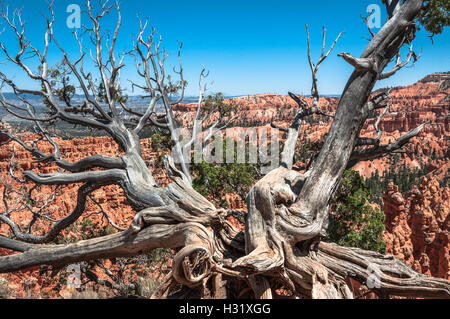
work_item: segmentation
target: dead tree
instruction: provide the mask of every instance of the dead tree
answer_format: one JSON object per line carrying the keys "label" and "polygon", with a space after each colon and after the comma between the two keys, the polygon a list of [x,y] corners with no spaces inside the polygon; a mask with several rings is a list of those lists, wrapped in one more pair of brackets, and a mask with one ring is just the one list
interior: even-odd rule
{"label": "dead tree", "polygon": [[[53,35],[54,16],[47,20],[47,30],[44,37],[45,49],[41,52],[27,40],[19,11],[15,13],[16,19],[10,19],[5,10],[1,17],[16,35],[20,50],[17,54],[10,53],[4,44],[0,45],[9,62],[23,69],[30,78],[42,86],[42,90],[24,89],[1,72],[3,84],[9,86],[23,103],[15,104],[5,98],[0,101],[6,110],[20,118],[34,122],[39,132],[54,148],[53,154],[46,154],[10,135],[11,139],[22,145],[40,162],[56,164],[62,171],[51,174],[40,174],[33,171],[23,172],[27,179],[41,185],[61,185],[80,183],[76,207],[59,231],[79,218],[88,194],[104,185],[119,184],[137,213],[129,228],[115,234],[66,245],[46,245],[57,233],[52,233],[37,239],[0,237],[0,246],[22,253],[0,257],[0,272],[11,272],[38,265],[50,265],[54,267],[95,259],[135,256],[159,248],[177,248],[172,270],[154,297],[165,297],[175,285],[182,285],[191,296],[240,297],[239,291],[252,291],[255,298],[272,298],[274,286],[281,283],[296,296],[311,298],[353,298],[345,280],[351,278],[365,284],[375,272],[377,281],[374,290],[380,294],[419,297],[450,297],[450,284],[447,280],[428,277],[415,272],[396,258],[354,248],[346,248],[320,241],[326,232],[330,204],[345,169],[359,162],[373,159],[398,150],[423,128],[418,127],[388,145],[380,145],[380,141],[360,138],[359,134],[371,110],[386,108],[386,95],[380,95],[369,101],[376,80],[394,74],[402,65],[398,62],[392,72],[383,73],[384,69],[398,54],[402,46],[412,42],[416,31],[415,20],[423,4],[421,0],[409,0],[397,7],[382,29],[375,35],[358,59],[347,53],[338,54],[355,68],[343,92],[330,129],[322,149],[305,174],[291,169],[301,121],[307,116],[320,112],[316,73],[320,63],[330,54],[323,51],[317,66],[311,62],[314,105],[309,106],[295,95],[290,95],[299,103],[299,111],[288,131],[288,137],[282,153],[282,164],[257,182],[247,196],[248,214],[245,223],[245,233],[238,231],[227,220],[228,211],[217,208],[192,188],[188,166],[183,162],[177,167],[171,157],[165,157],[166,170],[173,183],[166,187],[159,187],[142,159],[138,134],[147,124],[170,130],[172,141],[179,142],[173,116],[173,105],[181,101],[182,93],[177,101],[170,100],[170,95],[184,90],[183,69],[179,68],[180,82],[169,82],[163,66],[167,56],[153,33],[145,37],[145,24],[140,24],[140,31],[130,53],[136,55],[136,67],[145,84],[138,84],[151,98],[145,113],[140,113],[127,106],[121,96],[120,71],[124,66],[114,50],[121,21],[119,9],[117,26],[105,54],[100,21],[113,9],[105,4],[98,13],[94,13],[88,0],[87,10],[92,26],[84,28],[94,45],[92,57],[102,84],[96,87],[93,74],[84,71],[85,49],[79,36],[80,55],[72,60]],[[106,131],[121,148],[122,153],[115,157],[96,155],[74,162],[64,161],[54,140],[46,133],[42,123],[57,120]],[[67,70],[76,80],[84,95],[84,104],[74,106],[69,96],[52,87],[47,59],[50,42],[60,50]],[[23,94],[40,96],[49,108],[48,114],[37,115]],[[156,117],[154,108],[159,100],[165,106],[164,119]],[[30,57],[37,59],[41,66],[37,74],[26,64]],[[121,119],[119,108],[133,115],[132,119]],[[182,155],[182,145],[178,144],[173,153]]]}

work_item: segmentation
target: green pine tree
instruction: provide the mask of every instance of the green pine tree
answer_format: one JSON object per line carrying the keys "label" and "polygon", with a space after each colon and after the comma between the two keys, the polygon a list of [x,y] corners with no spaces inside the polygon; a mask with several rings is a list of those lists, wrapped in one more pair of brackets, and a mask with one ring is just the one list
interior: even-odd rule
{"label": "green pine tree", "polygon": [[385,228],[384,225],[385,215],[380,209],[372,207],[368,204],[368,200],[371,193],[370,189],[366,186],[364,180],[357,171],[348,170],[344,172],[341,184],[333,201],[333,212],[330,216],[327,240],[344,246],[355,247],[385,253],[386,248],[386,244],[383,239],[382,234]]}

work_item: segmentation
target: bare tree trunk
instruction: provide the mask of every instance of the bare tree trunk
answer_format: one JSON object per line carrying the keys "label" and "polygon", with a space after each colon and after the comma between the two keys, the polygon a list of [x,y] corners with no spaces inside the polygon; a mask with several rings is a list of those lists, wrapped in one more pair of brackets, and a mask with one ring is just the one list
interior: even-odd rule
{"label": "bare tree trunk", "polygon": [[[54,147],[54,154],[45,154],[9,133],[8,137],[28,150],[39,162],[52,162],[68,172],[41,175],[31,171],[23,173],[28,179],[38,184],[53,185],[83,183],[83,191],[78,194],[79,207],[65,221],[57,221],[51,236],[36,238],[15,232],[16,239],[0,237],[0,246],[22,253],[0,257],[0,272],[10,272],[45,264],[58,268],[68,264],[95,259],[133,256],[145,253],[155,248],[173,248],[177,250],[172,271],[154,297],[166,297],[177,283],[187,287],[187,292],[201,296],[228,297],[241,295],[235,290],[246,291],[250,288],[255,298],[273,298],[273,286],[280,282],[297,297],[312,298],[354,298],[345,281],[349,277],[364,284],[375,274],[368,269],[375,269],[376,291],[382,294],[419,297],[450,297],[450,284],[446,280],[426,277],[415,272],[395,258],[353,248],[347,248],[320,242],[326,231],[330,204],[345,169],[361,160],[369,160],[398,149],[419,133],[422,127],[416,128],[390,145],[379,145],[379,140],[364,140],[358,137],[370,110],[381,108],[379,96],[368,102],[373,88],[388,63],[398,54],[400,47],[414,38],[415,26],[413,22],[424,2],[417,0],[408,0],[398,9],[368,45],[359,59],[345,53],[339,54],[355,68],[343,92],[325,143],[310,169],[302,174],[291,169],[301,122],[305,116],[320,114],[316,72],[320,64],[330,53],[325,54],[324,49],[317,65],[313,64],[308,51],[313,77],[313,105],[309,107],[295,94],[290,95],[301,107],[288,131],[288,140],[282,153],[282,166],[270,172],[255,184],[247,196],[248,215],[245,224],[245,233],[238,230],[227,221],[230,212],[216,207],[192,188],[189,169],[185,162],[180,171],[169,156],[165,158],[166,170],[174,182],[165,188],[159,187],[142,159],[138,134],[148,124],[171,131],[173,142],[178,142],[169,94],[174,93],[174,83],[165,84],[164,63],[166,56],[153,41],[154,32],[144,40],[145,25],[140,20],[140,30],[133,52],[139,61],[137,68],[146,85],[133,84],[149,93],[151,101],[145,113],[139,113],[125,106],[119,99],[121,62],[116,65],[113,50],[120,22],[120,10],[117,27],[110,48],[109,69],[102,60],[99,20],[111,9],[104,5],[100,15],[94,15],[88,0],[88,13],[92,21],[91,36],[96,45],[96,61],[106,94],[108,113],[100,106],[91,77],[85,74],[82,66],[84,54],[80,40],[80,59],[73,64],[53,36],[53,19],[47,22],[45,53],[39,53],[20,33],[23,24],[15,29],[20,46],[36,53],[43,68],[40,74],[33,74],[22,60],[20,51],[15,60],[8,54],[5,46],[1,46],[11,62],[22,68],[43,87],[43,92],[21,89],[0,72],[2,78],[18,96],[24,92],[44,97],[55,115],[49,118],[40,118],[29,108],[13,105],[4,98],[0,102],[9,112],[34,122],[43,138]],[[78,218],[91,188],[108,184],[117,184],[123,188],[129,201],[138,212],[129,228],[123,232],[67,245],[42,245]],[[39,124],[56,118],[72,123],[104,130],[110,134],[125,154],[115,158],[100,156],[89,157],[76,163],[69,163],[61,158],[58,146]],[[61,51],[83,90],[89,109],[72,106],[64,109],[59,104],[49,83],[46,55],[50,36]],[[164,121],[153,117],[156,102],[162,98],[166,111]],[[133,123],[118,117],[117,103],[125,111],[137,117]],[[1,219],[14,230],[16,226],[5,211]],[[181,63],[179,89],[185,92]],[[2,18],[14,27],[14,22],[3,14]],[[201,96],[196,119],[200,118]],[[181,154],[183,149],[179,144],[175,152]],[[80,112],[88,113],[88,117],[77,116]],[[373,147],[356,149],[361,145]],[[212,290],[206,292],[208,282]]]}

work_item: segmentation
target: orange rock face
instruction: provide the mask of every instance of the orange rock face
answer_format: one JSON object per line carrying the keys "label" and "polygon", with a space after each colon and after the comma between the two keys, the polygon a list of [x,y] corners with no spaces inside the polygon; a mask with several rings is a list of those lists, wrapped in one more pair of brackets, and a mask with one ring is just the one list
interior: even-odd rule
{"label": "orange rock face", "polygon": [[[419,136],[412,140],[412,145],[402,162],[395,164],[384,158],[369,163],[365,162],[359,164],[355,167],[363,176],[368,177],[376,170],[380,173],[391,165],[399,165],[404,163],[410,167],[420,167],[416,156],[420,154],[422,159],[432,173],[431,177],[424,178],[419,186],[414,188],[406,194],[400,194],[395,185],[390,185],[384,197],[384,207],[386,215],[386,231],[384,235],[387,242],[389,252],[404,260],[417,270],[426,274],[450,279],[449,266],[449,188],[439,188],[439,181],[449,172],[448,149],[450,137],[449,110],[450,74],[433,74],[413,85],[391,89],[391,110],[382,120],[380,126],[385,132],[381,143],[386,143],[407,131],[425,122],[429,122]],[[290,123],[296,114],[297,106],[293,100],[287,96],[270,94],[234,98],[226,101],[239,105],[238,120],[235,125],[239,127],[268,127],[270,122],[274,122],[282,126]],[[63,140],[58,138],[62,157],[69,161],[76,161],[89,155],[100,154],[116,156],[121,152],[110,137],[89,137],[84,139]],[[115,224],[121,227],[127,227],[131,222],[135,213],[128,204],[122,190],[115,186],[108,186],[95,191],[92,196],[101,205]],[[7,176],[12,153],[18,165],[17,172],[34,169],[42,173],[56,172],[57,166],[34,163],[30,154],[16,143],[3,144],[7,139],[0,133],[0,169],[3,178]],[[21,290],[19,295],[24,296],[24,287],[46,291],[49,296],[55,296],[53,279],[40,276],[37,268],[6,275],[0,275],[0,279],[7,278],[12,289]],[[72,185],[59,188],[57,199],[49,208],[54,210],[54,218],[60,218],[66,216],[74,209],[76,193],[79,185]],[[319,141],[328,131],[331,121],[324,119],[314,119],[303,126],[299,142],[307,139],[313,142]],[[108,224],[95,204],[89,201],[83,217],[89,217],[95,227],[102,228]],[[159,154],[152,152],[150,139],[142,139],[141,143],[144,159],[152,168]],[[183,121],[190,122],[195,112],[196,104],[178,105],[176,113],[182,116]],[[338,98],[322,97],[319,105],[324,112],[333,113],[338,105]],[[227,195],[226,199],[232,209],[245,210],[245,203],[236,195]],[[361,133],[365,136],[372,137],[376,135],[373,125],[376,120],[375,117],[368,120]],[[32,219],[31,213],[19,212],[13,215],[14,219],[20,223],[26,224]],[[162,186],[170,183],[162,170],[153,174],[155,178]],[[62,234],[69,240],[79,239],[79,234],[69,228]],[[39,233],[48,230],[49,225],[42,221],[34,226],[33,231]],[[49,144],[38,142],[39,148],[47,154],[53,151]],[[6,225],[0,224],[0,235],[8,235],[9,230]],[[22,138],[28,141],[34,140],[36,136],[23,133]],[[50,192],[50,187],[42,187],[42,194]],[[0,249],[0,256],[11,253]],[[0,125],[0,132],[8,127]],[[0,212],[4,208],[0,200]],[[3,189],[0,185],[0,195]],[[437,159],[433,159],[433,153]]]}
{"label": "orange rock face", "polygon": [[384,211],[386,216],[384,237],[388,245],[387,250],[395,256],[404,260],[416,271],[435,277],[450,279],[450,217],[449,213],[450,205],[450,191],[448,187],[441,188],[435,176],[422,177],[420,186],[415,186],[408,192],[404,196],[398,192],[398,187],[391,183],[383,198],[384,204]]}
{"label": "orange rock face", "polygon": [[[42,296],[54,298],[61,298],[58,287],[58,280],[47,275],[39,275],[39,266],[10,274],[0,274],[0,282],[4,277],[7,281],[7,286],[10,291],[14,292],[14,296],[19,298]],[[61,154],[66,160],[74,162],[86,156],[97,154],[116,156],[120,153],[118,147],[110,137],[89,137],[88,138],[68,140],[56,139],[60,147]],[[92,192],[92,198],[100,204],[112,221],[118,226],[124,228],[128,227],[135,215],[135,211],[129,206],[122,189],[117,186],[106,186]],[[0,146],[0,168],[2,179],[7,178],[11,156],[14,152],[14,160],[17,164],[16,176],[22,178],[20,171],[34,169],[42,173],[56,172],[56,165],[43,165],[33,162],[32,156],[15,142],[11,142]],[[93,229],[99,231],[110,225],[95,204],[89,200],[84,213],[76,223],[74,228],[69,227],[61,233],[67,243],[82,238],[80,230],[82,221],[89,218]],[[57,192],[56,200],[48,207],[48,211],[52,212],[54,219],[60,219],[70,214],[75,207],[77,191],[80,185],[75,184],[61,187]],[[142,139],[141,143],[144,159],[150,167],[159,154],[152,152],[149,139]],[[26,225],[32,220],[32,213],[23,210],[11,214],[11,218],[20,225]],[[32,233],[38,234],[46,233],[51,225],[44,220],[39,220],[32,229]],[[154,174],[155,179],[162,185],[168,184],[167,177],[162,172]],[[47,154],[51,154],[53,150],[48,143],[38,143],[38,148]],[[0,235],[8,236],[10,231],[6,224],[0,223]],[[32,134],[18,134],[24,141],[31,142],[37,138]],[[48,196],[53,189],[47,186],[41,186],[42,197]],[[0,256],[11,254],[8,250],[0,248]],[[0,201],[0,213],[4,210],[3,201]],[[3,185],[0,185],[0,193],[3,193]]]}
{"label": "orange rock face", "polygon": [[[98,154],[102,154],[110,156],[116,156],[121,155],[118,147],[112,139],[108,137],[87,137],[89,138],[68,140],[54,139],[59,145],[62,157],[71,162],[77,161],[87,156]],[[112,219],[118,226],[125,227],[132,221],[135,213],[128,204],[122,190],[116,186],[106,186],[92,193],[92,197],[110,214]],[[0,170],[3,176],[7,177],[10,164],[10,159],[14,152],[14,160],[17,164],[17,176],[21,178],[20,172],[24,170],[35,170],[41,173],[52,173],[57,171],[57,165],[43,165],[39,163],[35,163],[30,153],[14,142],[0,146]],[[60,218],[68,214],[75,208],[76,202],[76,194],[77,190],[80,185],[75,184],[62,187],[53,206],[58,208],[55,217]],[[150,139],[142,139],[141,143],[144,161],[151,167],[158,157],[157,153],[151,150]],[[167,176],[161,171],[154,174],[156,181],[161,185],[165,185],[169,182]],[[39,142],[38,147],[43,153],[50,154],[53,152],[51,145],[47,143]],[[29,143],[37,138],[32,134],[20,134],[19,136],[25,141]],[[88,202],[86,215],[90,214],[99,209],[90,201]],[[19,219],[25,223],[31,217],[21,212]],[[5,225],[0,225],[0,233],[5,234]],[[43,194],[51,188],[43,186]],[[0,203],[0,209],[3,209],[3,203]],[[0,191],[3,191],[3,186],[0,185]]]}
{"label": "orange rock face", "polygon": [[[445,158],[448,151],[450,136],[450,101],[448,97],[450,93],[450,73],[437,73],[428,76],[413,85],[391,88],[389,112],[382,119],[380,123],[380,129],[384,131],[381,142],[388,143],[408,131],[424,123],[425,127],[419,135],[411,140],[411,145],[407,150],[407,156],[395,165],[404,164],[412,169],[421,166],[416,156],[420,156],[423,165],[441,167],[449,162],[447,158],[438,163],[432,157],[440,159]],[[269,127],[271,122],[284,126],[289,125],[295,116],[298,107],[294,101],[288,96],[273,94],[261,94],[232,98],[224,102],[238,105],[237,118],[232,126],[239,127]],[[317,118],[307,122],[302,126],[299,143],[307,139],[313,142],[320,140],[328,131],[332,121],[324,118]],[[392,165],[387,157],[369,162],[362,162],[353,167],[367,178],[377,171],[380,175]],[[176,112],[184,122],[191,123],[195,114],[196,104],[177,105]],[[321,97],[320,102],[320,108],[327,113],[334,113],[340,99],[329,97]],[[361,132],[361,136],[370,137],[376,137],[374,126],[377,118],[376,114],[367,120]],[[305,98],[311,104],[311,98]]]}

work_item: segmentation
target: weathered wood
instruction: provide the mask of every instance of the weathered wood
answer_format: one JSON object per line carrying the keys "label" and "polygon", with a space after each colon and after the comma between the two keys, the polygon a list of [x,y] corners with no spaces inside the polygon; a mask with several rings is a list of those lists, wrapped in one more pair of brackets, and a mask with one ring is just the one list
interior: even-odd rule
{"label": "weathered wood", "polygon": [[[8,55],[6,47],[0,43],[10,62],[21,68],[44,88],[40,91],[20,88],[0,72],[0,76],[17,94],[28,93],[43,97],[53,113],[51,118],[106,131],[121,148],[122,155],[117,157],[95,155],[71,164],[62,158],[58,146],[39,123],[50,119],[38,117],[33,111],[0,99],[0,103],[11,113],[35,122],[42,138],[53,146],[54,154],[47,154],[9,134],[9,138],[20,144],[40,162],[54,163],[67,171],[50,174],[25,173],[28,179],[38,184],[53,185],[84,183],[79,192],[77,206],[73,213],[58,223],[46,236],[23,236],[5,213],[0,220],[6,222],[14,232],[16,239],[0,237],[0,246],[20,253],[0,257],[0,273],[21,270],[40,265],[49,265],[57,269],[69,264],[96,259],[134,256],[148,252],[155,248],[171,248],[176,250],[172,270],[152,298],[166,298],[175,286],[183,285],[181,297],[196,295],[219,298],[248,295],[251,288],[254,298],[272,298],[275,285],[281,283],[297,297],[310,298],[354,298],[345,281],[349,277],[363,284],[368,282],[371,267],[375,267],[379,285],[375,290],[382,295],[396,295],[412,297],[450,297],[450,281],[420,275],[395,258],[354,248],[346,248],[320,241],[326,231],[330,202],[345,169],[360,160],[369,160],[399,149],[422,130],[422,125],[387,145],[379,145],[378,140],[360,140],[359,134],[370,111],[384,107],[381,103],[386,97],[383,93],[368,102],[373,87],[385,67],[398,53],[401,46],[412,39],[415,31],[413,22],[424,2],[419,0],[409,0],[400,6],[399,0],[388,6],[390,19],[375,36],[358,59],[346,53],[340,55],[355,68],[343,92],[331,127],[323,147],[309,169],[303,173],[292,170],[294,154],[301,122],[306,115],[323,114],[318,108],[319,100],[316,72],[319,66],[331,52],[337,40],[325,55],[325,42],[317,65],[313,64],[308,49],[308,55],[313,77],[313,105],[308,107],[299,96],[289,93],[300,107],[291,126],[286,129],[288,136],[282,154],[282,165],[265,176],[254,185],[247,196],[248,213],[245,224],[245,234],[227,222],[228,211],[217,208],[191,187],[192,177],[186,163],[182,163],[179,170],[170,156],[165,158],[166,169],[173,183],[163,188],[158,185],[142,158],[138,134],[148,124],[169,130],[173,142],[179,141],[169,95],[178,89],[164,82],[164,54],[153,40],[153,33],[144,41],[145,24],[140,21],[140,30],[133,52],[141,63],[136,66],[146,85],[135,85],[149,93],[151,102],[145,112],[139,113],[124,105],[116,94],[120,87],[119,71],[124,65],[115,61],[114,48],[120,24],[120,14],[109,51],[110,75],[106,72],[101,51],[100,18],[94,14],[88,0],[88,14],[92,23],[90,30],[95,47],[94,54],[105,91],[105,99],[109,112],[101,108],[92,80],[83,70],[83,47],[79,38],[80,58],[73,63],[53,35],[53,20],[48,21],[45,39],[45,53],[39,55],[43,73],[34,75],[19,53],[15,59]],[[80,217],[90,191],[106,184],[116,184],[122,187],[128,200],[137,212],[129,228],[119,233],[66,245],[41,245],[49,242],[62,230]],[[60,50],[68,66],[76,77],[85,96],[84,109],[71,105],[64,109],[60,106],[48,79],[47,50],[51,39]],[[161,99],[166,109],[165,122],[153,118],[155,105]],[[20,33],[23,28],[22,22],[15,30],[20,46],[38,52]],[[117,109],[119,103],[128,114],[139,117],[134,123],[121,118]],[[180,88],[182,97],[185,84],[180,63]],[[173,155],[180,156],[185,149],[178,144]],[[10,26],[15,24],[4,13],[0,15]],[[200,118],[202,93],[198,105],[196,119]],[[374,147],[356,149],[366,144]],[[236,286],[240,291],[228,291]],[[196,125],[194,137],[200,129]]]}
{"label": "weathered wood", "polygon": [[317,257],[318,261],[326,267],[343,277],[351,277],[365,284],[374,268],[379,271],[374,272],[378,285],[377,290],[387,295],[392,295],[410,297],[437,298],[450,298],[450,281],[439,278],[432,278],[414,271],[402,261],[392,256],[386,256],[356,248],[346,248],[335,244],[320,242]]}

